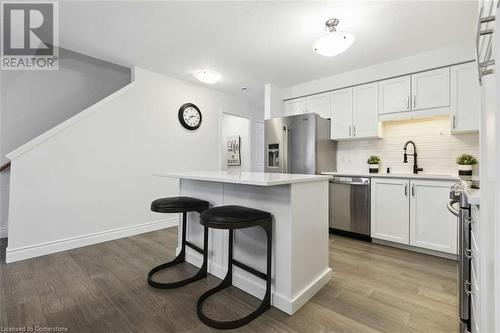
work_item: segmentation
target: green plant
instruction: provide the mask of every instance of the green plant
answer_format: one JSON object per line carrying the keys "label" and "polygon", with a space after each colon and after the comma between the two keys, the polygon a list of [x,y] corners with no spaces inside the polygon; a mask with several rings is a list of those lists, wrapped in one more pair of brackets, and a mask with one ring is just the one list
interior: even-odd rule
{"label": "green plant", "polygon": [[379,164],[380,162],[380,157],[376,155],[372,155],[368,158],[367,163],[370,164]]}
{"label": "green plant", "polygon": [[459,155],[456,159],[456,163],[459,165],[474,165],[478,163],[475,157],[469,154],[461,154],[463,155]]}

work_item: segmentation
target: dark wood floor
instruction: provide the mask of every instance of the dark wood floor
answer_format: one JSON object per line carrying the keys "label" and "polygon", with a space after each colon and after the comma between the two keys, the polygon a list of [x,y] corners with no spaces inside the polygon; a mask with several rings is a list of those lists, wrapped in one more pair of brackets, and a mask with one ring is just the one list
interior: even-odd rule
{"label": "dark wood floor", "polygon": [[[176,290],[156,290],[147,285],[145,275],[151,267],[173,257],[176,244],[176,227],[145,234],[6,265],[4,257],[6,242],[1,241],[0,284],[0,327],[34,326],[49,327],[66,327],[71,332],[204,332],[212,330],[200,323],[195,312],[196,300],[201,293],[219,282],[213,277]],[[292,317],[274,308],[243,328],[235,331],[253,332],[457,332],[456,262],[330,235],[330,263],[334,270],[332,281]],[[258,301],[233,287],[222,295],[213,297],[205,310],[219,319],[228,319],[250,312]],[[184,264],[167,277],[173,279],[192,272],[194,267]]]}

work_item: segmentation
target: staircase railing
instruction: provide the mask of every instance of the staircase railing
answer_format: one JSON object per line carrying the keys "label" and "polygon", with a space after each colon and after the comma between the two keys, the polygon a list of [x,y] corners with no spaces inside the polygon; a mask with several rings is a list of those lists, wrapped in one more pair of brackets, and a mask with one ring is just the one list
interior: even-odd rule
{"label": "staircase railing", "polygon": [[10,160],[9,162],[6,163],[1,166],[0,167],[0,172],[2,172],[9,168],[10,168],[11,164]]}

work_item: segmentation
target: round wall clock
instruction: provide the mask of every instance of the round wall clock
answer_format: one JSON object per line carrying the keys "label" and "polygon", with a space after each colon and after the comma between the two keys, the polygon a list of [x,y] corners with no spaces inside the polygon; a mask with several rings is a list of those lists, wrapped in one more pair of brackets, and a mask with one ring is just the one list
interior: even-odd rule
{"label": "round wall clock", "polygon": [[197,106],[191,103],[184,103],[180,108],[178,114],[178,118],[182,126],[189,130],[195,130],[199,128],[201,124],[202,120],[202,116],[201,112]]}

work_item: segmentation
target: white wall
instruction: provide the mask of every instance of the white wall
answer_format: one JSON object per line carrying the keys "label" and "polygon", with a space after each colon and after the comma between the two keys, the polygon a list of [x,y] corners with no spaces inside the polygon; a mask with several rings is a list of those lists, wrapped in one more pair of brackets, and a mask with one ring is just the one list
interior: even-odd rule
{"label": "white wall", "polygon": [[[60,59],[58,71],[0,71],[1,92],[0,105],[1,114],[0,129],[0,164],[7,162],[5,155],[9,152],[73,116],[86,108],[130,83],[131,77],[130,69],[125,67],[81,54],[60,47],[59,52]],[[0,174],[0,238],[6,237],[9,199],[9,180],[10,172],[6,170]]]}
{"label": "white wall", "polygon": [[[134,73],[135,81],[110,97],[76,116],[77,120],[71,119],[43,137],[8,155],[12,158],[11,191],[7,260],[12,261],[164,227],[177,222],[177,217],[154,213],[149,210],[150,202],[154,199],[178,194],[178,180],[153,177],[154,172],[181,170],[217,170],[219,166],[220,113],[226,111],[236,112],[243,115],[263,119],[263,114],[253,114],[247,104],[240,98],[136,68]],[[203,114],[203,123],[199,129],[192,132],[185,129],[178,122],[177,113],[180,106],[188,101],[197,104]]]}
{"label": "white wall", "polygon": [[[404,172],[412,172],[413,158],[408,156],[408,164],[403,164],[403,145],[408,140],[413,140],[417,145],[418,165],[424,168],[424,173],[451,174],[457,174],[456,158],[459,154],[466,153],[473,154],[479,161],[479,134],[450,135],[450,120],[448,116],[440,116],[431,118],[389,122],[383,123],[384,129],[384,139],[340,141],[337,146],[337,171],[342,172],[368,172],[368,166],[366,162],[369,156],[373,154],[381,156],[381,172],[385,172],[387,167],[391,167],[391,172],[395,173]],[[411,145],[407,152],[412,153]]]}
{"label": "white wall", "polygon": [[[220,146],[221,170],[229,170],[250,171],[252,164],[251,158],[252,160],[251,142],[252,138],[250,133],[251,123],[248,118],[233,115],[225,113],[221,113],[221,136],[219,146]],[[240,135],[240,142],[241,164],[240,166],[227,166],[227,137]]]}
{"label": "white wall", "polygon": [[[449,65],[474,60],[474,45],[472,40],[470,43],[459,44],[430,51],[420,53],[410,56],[346,72],[312,81],[302,83],[287,87],[282,87],[276,92],[282,100],[308,95],[321,92],[369,82],[416,72]],[[332,66],[336,62],[332,57]],[[268,102],[266,98],[266,107]]]}

